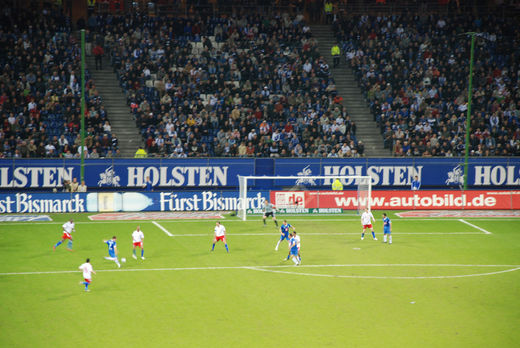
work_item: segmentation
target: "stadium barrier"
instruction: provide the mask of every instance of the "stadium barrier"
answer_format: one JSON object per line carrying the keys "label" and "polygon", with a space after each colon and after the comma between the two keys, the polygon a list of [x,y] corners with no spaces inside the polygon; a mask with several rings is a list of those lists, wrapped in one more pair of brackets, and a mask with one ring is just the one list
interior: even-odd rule
{"label": "stadium barrier", "polygon": [[[281,176],[297,175],[302,177],[316,175],[368,175],[373,177],[373,188],[407,188],[416,174],[422,183],[422,188],[457,189],[463,184],[463,175],[464,167],[462,158],[346,158],[342,159],[326,158],[208,158],[204,159],[187,158],[182,159],[90,159],[85,161],[85,179],[88,189],[121,190],[140,190],[149,176],[154,189],[201,188],[221,189],[238,187],[237,175],[248,176],[274,175]],[[34,190],[46,190],[62,187],[64,180],[80,177],[80,160],[13,159],[0,159],[0,190],[4,191],[25,189]],[[474,189],[487,189],[497,187],[514,189],[520,187],[520,158],[470,158],[468,169],[468,187]],[[294,182],[279,180],[257,189],[272,189],[293,185]],[[301,183],[311,188],[317,185],[310,180],[302,180]],[[354,182],[343,182],[346,187],[355,188]]]}
{"label": "stadium barrier", "polygon": [[[126,192],[56,193],[51,195],[42,193],[18,193],[0,194],[0,213],[68,213],[91,212],[130,212],[153,211],[167,212],[182,211],[236,211],[241,203],[238,191],[221,191],[208,190],[204,191]],[[381,191],[372,191],[371,204],[373,209],[401,210],[486,209],[520,209],[520,191],[505,190],[501,191],[487,191],[483,190],[473,191],[425,191],[413,192],[406,190],[385,190]],[[262,203],[267,197],[279,207],[278,212],[294,214],[303,213],[341,213],[345,210],[356,210],[358,205],[357,191],[249,191],[246,204],[248,215],[261,213]]]}

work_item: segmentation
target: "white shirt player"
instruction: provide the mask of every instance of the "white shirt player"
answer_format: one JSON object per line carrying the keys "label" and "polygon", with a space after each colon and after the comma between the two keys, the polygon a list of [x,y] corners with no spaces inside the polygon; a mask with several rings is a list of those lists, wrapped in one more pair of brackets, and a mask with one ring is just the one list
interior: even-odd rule
{"label": "white shirt player", "polygon": [[75,230],[75,227],[74,222],[70,221],[68,221],[62,225],[63,231],[70,234],[71,232]]}
{"label": "white shirt player", "polygon": [[93,272],[93,268],[91,264],[89,263],[83,263],[80,267],[79,265],[79,269],[83,271],[83,278],[86,279],[91,279],[92,275],[90,274]]}
{"label": "white shirt player", "polygon": [[139,243],[143,241],[144,237],[144,235],[142,231],[140,230],[135,230],[132,234],[132,238],[134,243]]}
{"label": "white shirt player", "polygon": [[215,236],[218,237],[224,236],[226,231],[224,226],[220,224],[216,226],[215,227],[214,232],[215,230]]}
{"label": "white shirt player", "polygon": [[362,225],[369,225],[371,224],[371,220],[375,222],[375,219],[373,215],[370,211],[366,211],[362,213],[361,220]]}

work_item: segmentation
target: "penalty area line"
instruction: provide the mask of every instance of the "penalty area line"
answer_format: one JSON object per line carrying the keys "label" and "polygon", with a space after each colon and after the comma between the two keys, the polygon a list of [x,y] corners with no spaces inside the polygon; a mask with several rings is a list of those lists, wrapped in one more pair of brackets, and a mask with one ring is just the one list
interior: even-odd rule
{"label": "penalty area line", "polygon": [[[450,267],[473,268],[497,268],[508,267],[512,269],[498,272],[508,272],[520,269],[520,265],[478,264],[324,264],[322,265],[300,265],[299,268],[335,268],[348,267],[352,268],[357,267],[428,267]],[[224,270],[251,269],[257,270],[266,269],[294,268],[294,265],[251,265],[249,266],[216,266],[194,267],[182,267],[160,268],[134,269],[99,269],[95,272],[144,272],[165,271],[169,271]],[[64,270],[60,271],[46,271],[8,272],[0,273],[0,276],[29,275],[39,275],[81,273],[81,271],[71,270]],[[359,278],[364,276],[355,276]]]}
{"label": "penalty area line", "polygon": [[482,228],[468,222],[463,219],[459,219],[457,220],[476,229],[481,231],[486,234],[492,234],[492,233]]}
{"label": "penalty area line", "polygon": [[170,237],[173,237],[173,234],[172,234],[166,229],[161,225],[155,221],[152,221],[152,223],[160,229],[167,235]]}

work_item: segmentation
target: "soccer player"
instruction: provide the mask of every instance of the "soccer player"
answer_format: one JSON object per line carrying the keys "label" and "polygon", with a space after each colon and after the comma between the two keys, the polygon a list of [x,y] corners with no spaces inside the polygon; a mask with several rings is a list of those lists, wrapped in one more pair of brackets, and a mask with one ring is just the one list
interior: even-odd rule
{"label": "soccer player", "polygon": [[421,183],[417,175],[414,178],[414,179],[411,184],[411,190],[414,191],[418,191],[420,189],[421,185]]}
{"label": "soccer player", "polygon": [[67,246],[67,250],[72,251],[72,244],[73,238],[72,240],[71,232],[75,231],[75,225],[73,219],[70,219],[70,220],[63,224],[62,227],[63,230],[62,239],[59,241],[53,246],[53,250],[54,250],[66,240],[68,240]]}
{"label": "soccer player", "polygon": [[91,291],[87,288],[91,282],[92,277],[92,273],[96,274],[96,273],[93,269],[92,265],[90,264],[90,260],[91,259],[87,258],[85,263],[79,266],[79,268],[83,273],[84,282],[80,282],[81,285],[85,285],[85,291]]}
{"label": "soccer player", "polygon": [[294,239],[295,233],[296,232],[292,232],[291,234],[290,232],[290,245],[289,243],[290,256],[295,264],[295,266],[298,266],[300,264],[298,256],[298,251],[297,242],[295,238]]}
{"label": "soccer player", "polygon": [[140,230],[140,226],[137,226],[136,230],[132,233],[133,245],[133,253],[132,257],[137,260],[136,251],[136,247],[139,247],[141,250],[141,259],[145,261],[144,253],[144,249],[143,245],[144,235],[142,231]]}
{"label": "soccer player", "polygon": [[103,240],[104,243],[108,245],[108,249],[109,257],[103,257],[107,260],[110,260],[115,262],[120,269],[121,265],[118,259],[118,253],[116,240],[116,236],[113,236],[112,239],[108,240]]}
{"label": "soccer player", "polygon": [[274,205],[268,202],[270,201],[266,200],[264,201],[263,212],[263,223],[265,227],[266,225],[266,221],[267,217],[272,216],[272,220],[273,220],[276,226],[278,226],[277,220],[275,216],[275,209],[276,209]]}
{"label": "soccer player", "polygon": [[362,241],[364,238],[365,232],[368,227],[371,230],[372,234],[374,240],[377,240],[371,221],[375,222],[375,219],[373,215],[368,209],[369,208],[365,208],[365,210],[362,215],[361,218],[361,223],[363,227],[363,229],[361,239]]}
{"label": "soccer player", "polygon": [[284,220],[282,225],[280,227],[280,231],[281,235],[279,240],[275,248],[275,251],[278,251],[279,244],[285,239],[286,240],[289,242],[289,231],[291,227],[295,232],[295,228]]}
{"label": "soccer player", "polygon": [[[300,244],[300,236],[296,234],[298,233],[295,231],[293,231],[293,236],[296,241],[298,251],[298,255],[297,253],[299,263],[301,264]],[[289,253],[286,259],[287,260],[289,260],[291,255],[290,250]]]}
{"label": "soccer player", "polygon": [[388,217],[386,213],[383,213],[383,221],[384,243],[388,242],[387,241],[387,234],[388,236],[388,240],[389,244],[392,244],[391,225],[392,225],[391,222],[390,218]]}
{"label": "soccer player", "polygon": [[225,235],[226,230],[224,226],[222,225],[221,225],[220,221],[217,221],[216,224],[214,231],[215,236],[214,237],[213,243],[211,251],[214,251],[215,246],[216,242],[221,241],[223,241],[225,245],[226,250],[229,254],[229,249],[227,243]]}

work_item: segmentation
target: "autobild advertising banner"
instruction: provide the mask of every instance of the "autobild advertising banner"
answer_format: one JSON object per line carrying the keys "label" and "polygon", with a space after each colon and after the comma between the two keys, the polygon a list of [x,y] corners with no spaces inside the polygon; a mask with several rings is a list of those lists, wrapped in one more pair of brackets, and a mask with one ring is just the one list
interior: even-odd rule
{"label": "autobild advertising banner", "polygon": [[[254,159],[250,158],[206,159],[186,158],[188,159],[86,159],[84,169],[86,185],[91,189],[98,188],[127,188],[134,189],[143,187],[148,177],[155,189],[195,188],[223,188],[238,187],[238,175],[248,176],[259,175],[296,176],[301,178],[294,180],[273,180],[267,183],[271,188],[300,185],[310,188],[327,186],[331,184],[331,180],[320,181],[309,178],[318,175],[332,176],[347,175],[369,175],[372,179],[373,188],[408,188],[416,175],[421,182],[423,188],[460,188],[463,184],[465,167],[461,158],[432,158],[428,159],[400,158],[388,158],[324,159],[304,158]],[[14,160],[0,159],[0,189],[46,189],[61,188],[65,180],[80,179],[80,160],[18,159]],[[485,158],[483,159],[470,159],[468,169],[468,186],[473,189],[497,187],[520,188],[520,158]],[[344,180],[344,186],[355,188],[355,182],[351,180]],[[258,190],[265,189],[266,181],[257,180]]]}
{"label": "autobild advertising banner", "polygon": [[461,191],[447,190],[437,191],[433,190],[425,191],[386,190],[372,191],[372,198],[358,197],[358,191],[271,191],[270,198],[274,204],[286,210],[297,212],[306,212],[310,209],[316,209],[334,212],[338,209],[356,209],[360,206],[366,206],[369,202],[372,209],[404,210],[411,209],[520,209],[520,191],[486,191],[482,190],[474,191]]}

